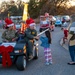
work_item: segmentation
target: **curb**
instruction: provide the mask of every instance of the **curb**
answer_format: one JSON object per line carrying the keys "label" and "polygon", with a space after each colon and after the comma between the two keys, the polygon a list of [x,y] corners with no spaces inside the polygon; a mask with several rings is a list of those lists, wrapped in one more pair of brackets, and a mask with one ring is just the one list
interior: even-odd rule
{"label": "curb", "polygon": [[[68,50],[68,45],[66,41],[65,44],[62,45],[63,42],[63,38],[60,40],[60,44],[62,47],[65,48],[66,50]],[[67,45],[65,45],[66,43]]]}

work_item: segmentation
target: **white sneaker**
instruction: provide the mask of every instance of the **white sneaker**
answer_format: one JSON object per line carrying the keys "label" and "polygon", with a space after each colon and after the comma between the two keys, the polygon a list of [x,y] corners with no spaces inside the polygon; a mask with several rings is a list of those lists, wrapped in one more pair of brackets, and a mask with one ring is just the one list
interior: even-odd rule
{"label": "white sneaker", "polygon": [[54,63],[50,62],[48,63],[52,64]]}
{"label": "white sneaker", "polygon": [[49,62],[46,62],[46,65],[49,65]]}

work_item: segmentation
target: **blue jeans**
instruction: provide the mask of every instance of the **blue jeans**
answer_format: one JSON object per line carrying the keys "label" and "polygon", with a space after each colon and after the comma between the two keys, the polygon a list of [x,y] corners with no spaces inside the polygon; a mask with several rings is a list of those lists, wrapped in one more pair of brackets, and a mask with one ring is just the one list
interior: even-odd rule
{"label": "blue jeans", "polygon": [[75,62],[75,46],[69,46],[69,50],[71,58],[72,61]]}

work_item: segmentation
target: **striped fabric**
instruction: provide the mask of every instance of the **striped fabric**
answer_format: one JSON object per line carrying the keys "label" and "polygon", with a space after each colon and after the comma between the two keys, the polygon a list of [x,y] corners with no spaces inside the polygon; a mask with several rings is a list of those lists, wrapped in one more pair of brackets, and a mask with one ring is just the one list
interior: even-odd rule
{"label": "striped fabric", "polygon": [[44,48],[44,53],[46,62],[48,62],[52,63],[52,58],[51,49],[49,48]]}
{"label": "striped fabric", "polygon": [[40,28],[49,28],[50,27],[49,24],[42,24]]}

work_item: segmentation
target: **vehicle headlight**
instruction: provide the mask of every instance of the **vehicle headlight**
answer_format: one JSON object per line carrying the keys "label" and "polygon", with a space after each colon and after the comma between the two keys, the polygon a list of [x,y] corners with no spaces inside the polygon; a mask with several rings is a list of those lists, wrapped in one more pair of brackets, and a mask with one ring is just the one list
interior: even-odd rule
{"label": "vehicle headlight", "polygon": [[40,45],[38,44],[37,42],[36,46]]}
{"label": "vehicle headlight", "polygon": [[21,50],[15,50],[14,53],[21,53],[23,51]]}
{"label": "vehicle headlight", "polygon": [[38,46],[39,45],[37,41],[36,42],[35,40],[34,45]]}

